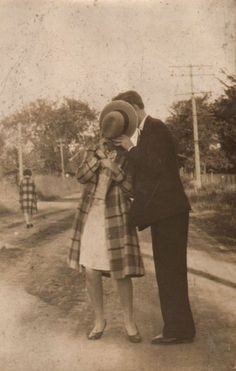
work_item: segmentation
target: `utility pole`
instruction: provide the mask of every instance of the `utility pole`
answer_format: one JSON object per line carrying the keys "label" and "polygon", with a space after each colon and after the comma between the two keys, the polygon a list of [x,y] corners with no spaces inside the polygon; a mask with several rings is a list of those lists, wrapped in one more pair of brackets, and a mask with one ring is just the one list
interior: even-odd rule
{"label": "utility pole", "polygon": [[63,148],[65,143],[63,141],[61,137],[58,142],[59,144],[60,151],[61,163],[61,167],[63,180],[65,177],[65,173],[64,158],[64,153]]}
{"label": "utility pole", "polygon": [[191,93],[192,111],[193,127],[194,143],[195,163],[196,186],[196,187],[200,189],[202,185],[201,178],[201,173],[200,154],[199,145],[198,124],[197,113],[196,102],[194,93],[193,80],[193,68],[191,64],[190,67],[190,73]]}
{"label": "utility pole", "polygon": [[196,188],[199,189],[202,187],[201,172],[200,152],[199,147],[198,121],[197,113],[197,109],[195,95],[201,93],[210,93],[208,92],[198,92],[194,91],[194,87],[193,78],[195,76],[211,76],[214,74],[202,73],[193,73],[193,68],[209,68],[212,66],[210,65],[195,65],[189,64],[191,65],[181,66],[170,66],[173,68],[187,68],[189,69],[189,74],[185,74],[177,75],[181,77],[185,76],[189,76],[190,78],[190,87],[191,91],[189,93],[177,94],[180,95],[191,95],[192,111],[193,132],[195,163],[195,172],[196,184]]}
{"label": "utility pole", "polygon": [[22,126],[21,122],[18,122],[17,127],[18,125],[18,154],[19,170],[19,179],[21,180],[23,176],[23,162],[22,145]]}

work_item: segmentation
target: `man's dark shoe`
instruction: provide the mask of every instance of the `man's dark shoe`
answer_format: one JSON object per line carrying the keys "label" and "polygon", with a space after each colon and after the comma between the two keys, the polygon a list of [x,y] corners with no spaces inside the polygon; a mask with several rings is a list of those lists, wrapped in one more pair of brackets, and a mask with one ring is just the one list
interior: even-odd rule
{"label": "man's dark shoe", "polygon": [[171,345],[187,343],[192,343],[194,339],[193,337],[187,338],[189,337],[184,338],[166,337],[165,337],[162,335],[158,335],[151,340],[151,344],[158,345]]}

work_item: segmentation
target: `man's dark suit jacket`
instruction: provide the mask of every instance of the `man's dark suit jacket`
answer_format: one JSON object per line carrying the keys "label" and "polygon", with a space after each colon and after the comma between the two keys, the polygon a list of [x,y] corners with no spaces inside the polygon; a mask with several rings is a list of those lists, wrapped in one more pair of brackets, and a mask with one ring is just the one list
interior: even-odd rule
{"label": "man's dark suit jacket", "polygon": [[175,149],[175,145],[171,134],[165,124],[159,120],[147,116],[138,144],[128,152],[128,157],[133,168],[134,172],[134,190],[135,192],[134,201],[131,208],[131,222],[137,226],[141,230],[153,224],[157,223],[160,219],[167,218],[180,213],[189,211],[191,208],[183,187],[179,174],[177,155]]}

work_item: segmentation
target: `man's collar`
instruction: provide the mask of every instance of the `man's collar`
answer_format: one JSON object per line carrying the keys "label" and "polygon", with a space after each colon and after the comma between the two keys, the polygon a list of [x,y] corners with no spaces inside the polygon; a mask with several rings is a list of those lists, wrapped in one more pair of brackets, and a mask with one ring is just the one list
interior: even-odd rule
{"label": "man's collar", "polygon": [[148,116],[147,114],[146,114],[141,123],[139,126],[139,130],[142,131],[144,127],[145,122]]}

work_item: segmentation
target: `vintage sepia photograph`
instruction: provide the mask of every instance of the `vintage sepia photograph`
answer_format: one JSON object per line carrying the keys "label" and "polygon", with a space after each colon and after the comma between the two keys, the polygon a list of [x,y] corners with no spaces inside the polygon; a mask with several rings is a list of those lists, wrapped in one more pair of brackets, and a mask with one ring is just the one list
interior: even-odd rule
{"label": "vintage sepia photograph", "polygon": [[0,371],[236,371],[236,56],[236,0],[0,0],[0,297]]}

